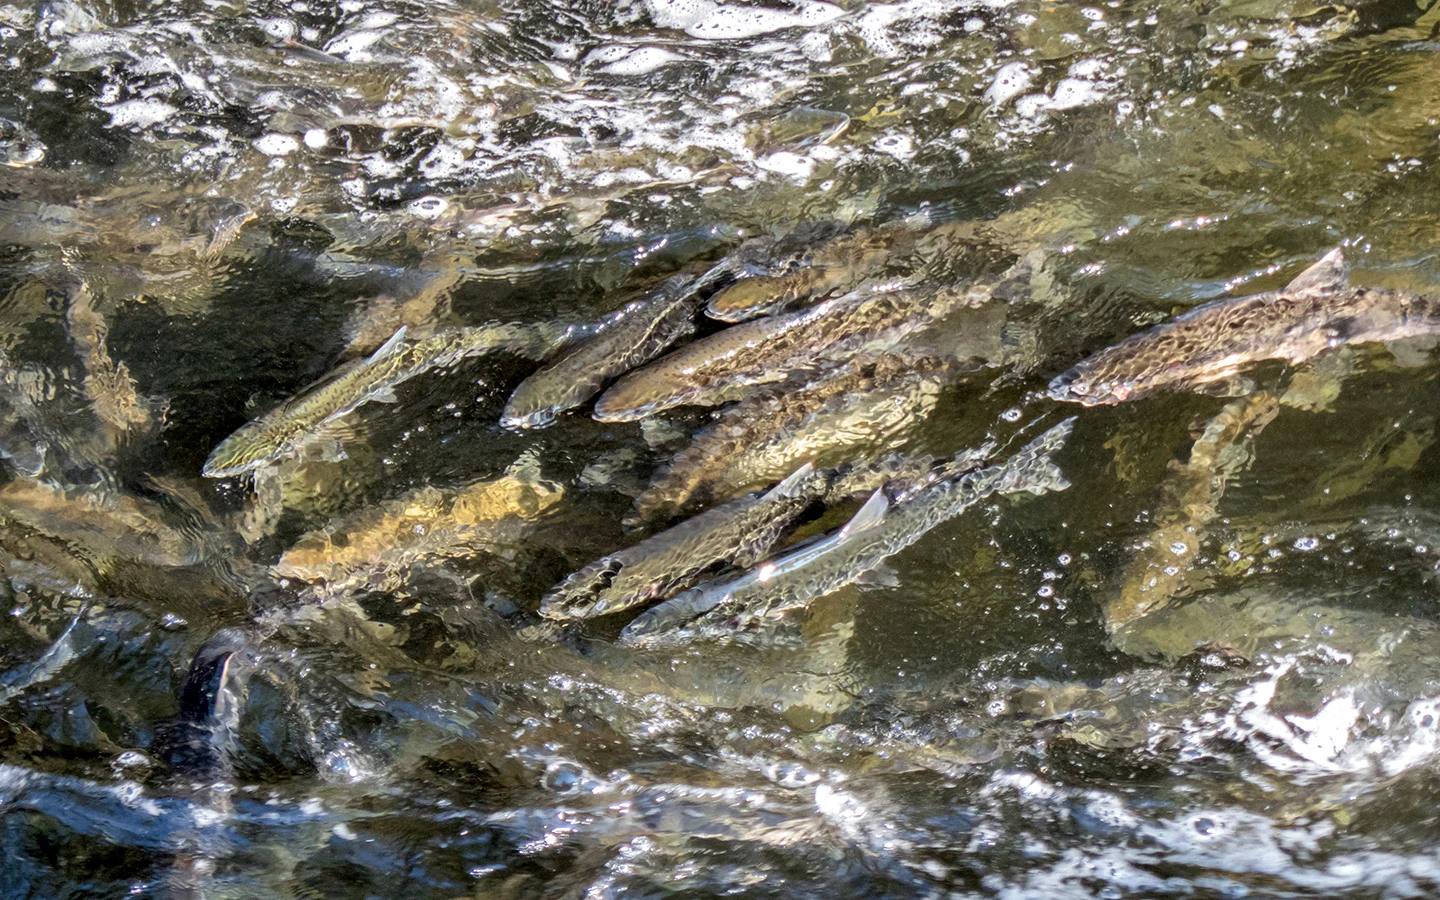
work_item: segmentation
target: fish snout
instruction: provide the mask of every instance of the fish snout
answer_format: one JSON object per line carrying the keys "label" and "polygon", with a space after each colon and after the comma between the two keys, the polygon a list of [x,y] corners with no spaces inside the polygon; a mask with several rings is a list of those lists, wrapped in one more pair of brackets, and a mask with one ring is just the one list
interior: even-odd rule
{"label": "fish snout", "polygon": [[1048,386],[1047,393],[1051,399],[1064,402],[1078,402],[1085,403],[1090,387],[1088,382],[1082,377],[1078,369],[1071,369],[1052,379]]}
{"label": "fish snout", "polygon": [[1134,385],[1125,382],[1091,381],[1078,367],[1061,374],[1050,382],[1047,393],[1050,398],[1058,401],[1079,403],[1084,406],[1108,405],[1120,403],[1130,398],[1134,390]]}

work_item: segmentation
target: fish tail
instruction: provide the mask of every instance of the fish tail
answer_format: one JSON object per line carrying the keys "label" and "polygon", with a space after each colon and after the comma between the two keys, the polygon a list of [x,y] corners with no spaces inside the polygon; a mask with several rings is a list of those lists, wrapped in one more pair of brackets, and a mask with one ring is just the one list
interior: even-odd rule
{"label": "fish tail", "polygon": [[1005,463],[999,492],[1027,492],[1038,495],[1068,488],[1070,483],[1060,468],[1051,457],[1064,447],[1073,429],[1075,417],[1071,417],[1053,427],[1027,444]]}

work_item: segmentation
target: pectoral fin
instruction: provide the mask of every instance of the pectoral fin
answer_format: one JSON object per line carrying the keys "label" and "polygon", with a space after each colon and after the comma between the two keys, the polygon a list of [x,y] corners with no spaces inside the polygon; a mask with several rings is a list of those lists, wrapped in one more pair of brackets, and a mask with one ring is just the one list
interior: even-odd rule
{"label": "pectoral fin", "polygon": [[854,583],[862,589],[877,589],[898,587],[900,583],[898,573],[891,567],[881,562],[874,567],[863,572],[855,578]]}
{"label": "pectoral fin", "polygon": [[841,534],[849,536],[879,525],[883,521],[889,502],[882,488],[876,490],[862,507],[841,530]]}
{"label": "pectoral fin", "polygon": [[814,470],[813,462],[806,462],[772,489],[761,497],[762,501],[795,496],[798,487],[810,477]]}
{"label": "pectoral fin", "polygon": [[369,357],[367,361],[372,363],[381,360],[397,352],[403,347],[407,330],[406,326],[401,326],[390,338]]}
{"label": "pectoral fin", "polygon": [[1341,248],[1337,247],[1326,254],[1291,281],[1284,289],[1285,293],[1314,292],[1332,293],[1344,289],[1348,283],[1348,272]]}

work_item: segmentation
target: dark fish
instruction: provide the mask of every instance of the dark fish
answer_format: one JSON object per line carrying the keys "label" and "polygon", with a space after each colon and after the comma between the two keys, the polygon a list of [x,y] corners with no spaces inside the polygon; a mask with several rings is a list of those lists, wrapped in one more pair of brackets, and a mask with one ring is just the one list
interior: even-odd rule
{"label": "dark fish", "polygon": [[526,379],[514,391],[499,421],[504,427],[527,428],[544,426],[553,421],[556,414],[584,403],[613,378],[648,362],[694,332],[696,313],[708,290],[729,278],[719,266],[697,280],[684,276],[673,277],[648,296],[630,304],[608,320],[597,335]]}
{"label": "dark fish", "polygon": [[823,494],[828,482],[807,463],[766,494],[739,499],[709,510],[623,550],[605,556],[574,573],[543,597],[539,614],[552,619],[590,618],[629,609],[695,584],[707,572],[724,563],[748,566],[763,558],[810,504]]}
{"label": "dark fish", "polygon": [[201,470],[206,477],[219,478],[241,474],[276,461],[295,452],[327,424],[368,402],[395,402],[394,387],[433,368],[453,365],[462,358],[500,350],[540,359],[561,342],[570,329],[550,323],[521,324],[497,323],[446,331],[407,345],[403,326],[386,343],[367,358],[349,363],[322,381],[237,430],[214,449]]}
{"label": "dark fish", "polygon": [[716,293],[707,304],[707,314],[722,321],[735,322],[784,311],[838,292],[853,290],[870,281],[895,277],[916,277],[947,252],[958,253],[977,244],[976,227],[971,223],[953,223],[937,226],[924,215],[825,238],[780,255],[763,266],[751,264],[752,273]]}
{"label": "dark fish", "polygon": [[789,314],[743,323],[691,344],[619,379],[596,403],[595,419],[608,422],[634,421],[657,412],[685,404],[711,405],[734,398],[756,385],[783,381],[798,372],[811,371],[864,354],[892,353],[908,336],[926,328],[955,310],[987,298],[989,294],[973,295],[964,288],[903,289],[888,284],[868,287]]}
{"label": "dark fish", "polygon": [[914,360],[889,356],[859,358],[796,390],[778,390],[742,400],[683,449],[636,500],[635,523],[659,521],[697,503],[721,502],[773,482],[806,461],[822,467],[843,461],[837,455],[875,454],[898,447],[912,426],[925,418],[934,407],[951,370],[940,360],[925,358]]}

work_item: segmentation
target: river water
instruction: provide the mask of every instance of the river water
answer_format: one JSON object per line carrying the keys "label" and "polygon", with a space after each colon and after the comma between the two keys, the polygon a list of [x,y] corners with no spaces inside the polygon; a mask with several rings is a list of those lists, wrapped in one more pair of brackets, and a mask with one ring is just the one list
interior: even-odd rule
{"label": "river water", "polygon": [[[1440,667],[1436,359],[1425,341],[1343,347],[1300,366],[1260,365],[1244,398],[1169,393],[1114,407],[1070,408],[1042,396],[1047,381],[1089,353],[1200,302],[1279,287],[1327,250],[1343,245],[1356,284],[1429,292],[1440,282],[1440,13],[1405,2],[1078,0],[784,0],[84,2],[0,4],[0,456],[0,586],[0,897],[216,897],[1421,897],[1440,893]],[[613,644],[620,623],[550,627],[532,615],[542,593],[572,570],[632,540],[621,527],[634,494],[707,414],[683,411],[643,425],[598,423],[582,407],[541,431],[502,430],[499,411],[534,363],[498,354],[425,375],[346,418],[343,438],[261,479],[200,477],[209,451],[236,428],[392,334],[496,320],[593,320],[659,277],[712,262],[744,239],[838,221],[858,227],[907,219],[988,222],[1034,273],[1013,305],[1026,348],[951,384],[906,448],[944,455],[1078,412],[1073,438],[1059,456],[1068,491],[989,500],[894,557],[898,587],[845,587],[794,616],[772,638],[646,651]],[[554,502],[522,535],[323,602],[268,569],[302,533],[414,491],[502,479],[516,465],[537,467]]]}

